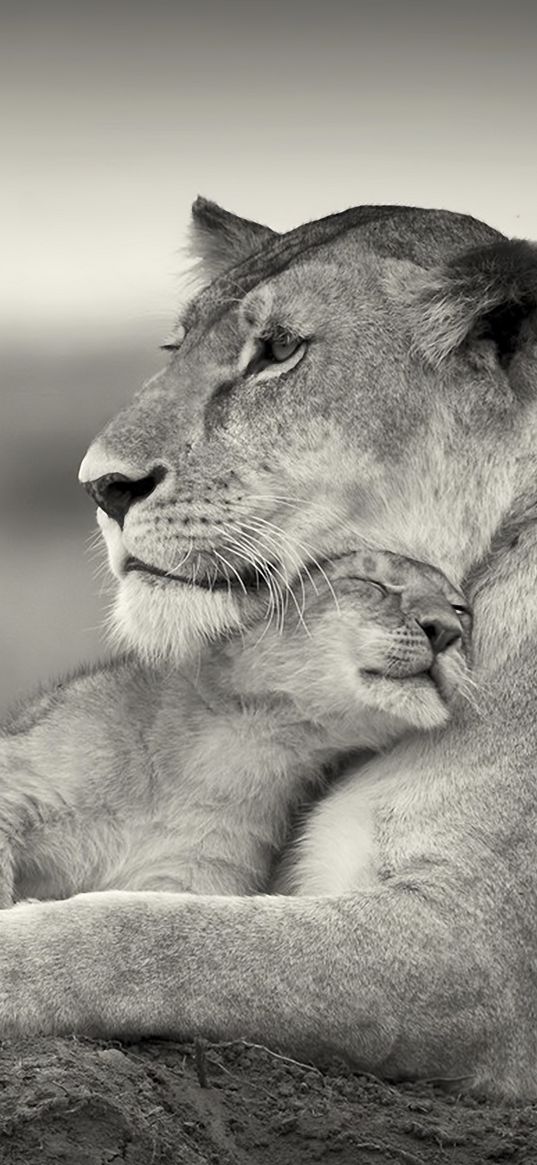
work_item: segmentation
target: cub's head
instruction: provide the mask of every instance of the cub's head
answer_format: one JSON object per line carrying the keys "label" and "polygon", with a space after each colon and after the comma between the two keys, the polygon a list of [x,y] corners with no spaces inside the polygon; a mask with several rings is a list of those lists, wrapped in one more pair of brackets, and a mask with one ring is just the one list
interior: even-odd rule
{"label": "cub's head", "polygon": [[194,206],[194,242],[208,285],[188,307],[167,344],[167,363],[91,446],[81,466],[81,478],[95,501],[118,589],[116,624],[122,638],[150,656],[184,655],[204,637],[212,638],[241,627],[264,589],[267,611],[281,606],[287,588],[307,568],[363,543],[433,563],[457,580],[486,551],[492,535],[513,502],[535,478],[534,369],[537,260],[529,244],[508,242],[475,220],[443,212],[361,207],[280,236],[201,201]]}
{"label": "cub's head", "polygon": [[347,746],[376,748],[390,743],[410,729],[432,729],[448,722],[457,698],[468,691],[471,618],[465,597],[442,573],[427,565],[389,553],[361,550],[342,556],[293,587],[282,625],[254,626],[225,649],[235,665],[230,673],[246,694],[285,693],[302,716],[332,729],[339,740]]}

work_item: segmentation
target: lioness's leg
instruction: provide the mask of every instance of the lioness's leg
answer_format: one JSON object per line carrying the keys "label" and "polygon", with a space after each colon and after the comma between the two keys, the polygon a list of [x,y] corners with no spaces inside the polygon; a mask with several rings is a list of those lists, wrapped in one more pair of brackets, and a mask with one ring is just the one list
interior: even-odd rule
{"label": "lioness's leg", "polygon": [[[441,907],[411,889],[381,887],[335,899],[270,897],[232,898],[121,892],[82,895],[63,902],[18,906],[0,916],[0,1028],[1,1034],[74,1031],[111,1036],[154,1034],[263,1041],[295,1054],[316,1055],[324,1051],[349,1056],[360,1068],[393,1076],[469,1076],[479,1083],[501,1083],[495,1051],[503,1045],[502,1059],[509,1059],[513,1019],[500,1021],[488,972],[488,952],[477,919],[456,910],[453,900]],[[525,1059],[519,1038],[518,1056]]]}

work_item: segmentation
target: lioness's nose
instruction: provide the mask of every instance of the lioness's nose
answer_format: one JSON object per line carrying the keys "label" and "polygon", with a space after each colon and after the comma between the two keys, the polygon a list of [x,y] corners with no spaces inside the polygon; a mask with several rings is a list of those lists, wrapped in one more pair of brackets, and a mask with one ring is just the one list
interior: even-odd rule
{"label": "lioness's nose", "polygon": [[84,481],[84,487],[99,507],[119,524],[122,529],[126,515],[132,504],[146,498],[151,494],[166,475],[167,471],[164,466],[155,466],[150,473],[143,477],[134,479],[120,472],[111,472],[103,475],[94,480]]}
{"label": "lioness's nose", "polygon": [[460,620],[450,604],[441,600],[429,599],[421,602],[412,613],[417,622],[427,636],[433,653],[437,656],[453,643],[462,638],[463,630]]}

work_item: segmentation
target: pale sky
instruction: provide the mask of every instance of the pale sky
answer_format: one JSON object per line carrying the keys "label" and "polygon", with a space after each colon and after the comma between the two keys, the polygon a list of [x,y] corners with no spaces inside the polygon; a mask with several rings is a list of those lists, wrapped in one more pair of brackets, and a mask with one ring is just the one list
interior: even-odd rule
{"label": "pale sky", "polygon": [[179,248],[193,197],[199,192],[280,229],[361,202],[396,202],[445,207],[473,213],[510,234],[537,238],[537,164],[535,147],[537,98],[537,7],[520,1],[447,3],[370,0],[364,3],[233,0],[76,2],[4,0],[0,56],[3,179],[0,190],[4,231],[2,267],[7,279],[1,326],[9,333],[89,333],[172,317],[176,297],[174,274],[182,268]]}

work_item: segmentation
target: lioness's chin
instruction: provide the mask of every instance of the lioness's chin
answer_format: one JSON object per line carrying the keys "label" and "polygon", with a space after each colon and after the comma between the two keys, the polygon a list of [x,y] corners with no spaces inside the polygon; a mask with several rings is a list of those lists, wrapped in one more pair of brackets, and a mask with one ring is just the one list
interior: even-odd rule
{"label": "lioness's chin", "polygon": [[133,575],[124,577],[120,583],[113,613],[113,635],[119,642],[135,650],[153,663],[167,658],[180,662],[199,650],[200,645],[240,628],[243,622],[239,606],[234,597],[226,592],[211,592],[189,585],[152,585]]}

